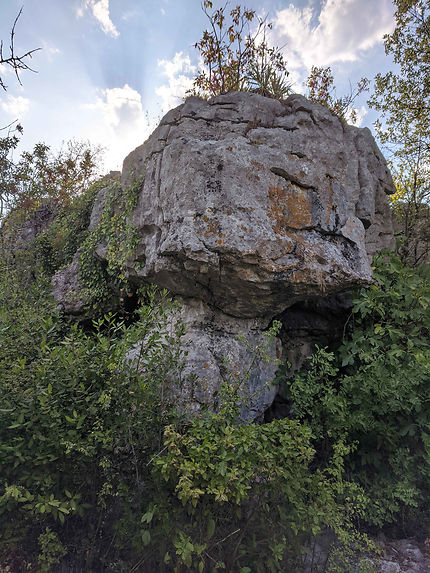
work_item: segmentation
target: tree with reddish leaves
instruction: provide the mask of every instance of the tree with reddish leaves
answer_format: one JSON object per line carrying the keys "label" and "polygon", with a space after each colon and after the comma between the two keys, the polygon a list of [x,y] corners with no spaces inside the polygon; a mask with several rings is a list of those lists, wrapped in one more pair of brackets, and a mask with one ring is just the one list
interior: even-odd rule
{"label": "tree with reddish leaves", "polygon": [[350,89],[350,93],[341,97],[336,97],[336,91],[334,85],[334,77],[330,66],[322,67],[312,66],[310,74],[305,82],[308,89],[308,98],[312,101],[319,103],[327,108],[340,117],[354,124],[357,119],[357,110],[353,108],[353,104],[358,96],[369,88],[369,80],[362,78],[355,87]]}
{"label": "tree with reddish leaves", "polygon": [[291,86],[287,80],[289,74],[286,68],[286,62],[280,49],[268,45],[267,36],[272,25],[266,20],[258,18],[255,11],[238,5],[227,11],[228,1],[223,7],[213,10],[213,1],[205,0],[202,8],[210,23],[210,30],[205,30],[201,40],[194,45],[199,52],[204,65],[194,80],[192,93],[204,97],[208,97],[233,91],[252,91],[271,97],[281,99],[290,93]]}
{"label": "tree with reddish leaves", "polygon": [[42,201],[51,200],[55,206],[66,206],[78,195],[85,192],[99,174],[99,168],[101,149],[85,142],[69,141],[58,153],[53,153],[48,145],[41,143],[36,144],[31,152],[23,152],[18,161],[12,161],[11,153],[18,145],[18,137],[14,135],[0,139],[0,219],[13,208],[23,209],[27,213],[40,205]]}

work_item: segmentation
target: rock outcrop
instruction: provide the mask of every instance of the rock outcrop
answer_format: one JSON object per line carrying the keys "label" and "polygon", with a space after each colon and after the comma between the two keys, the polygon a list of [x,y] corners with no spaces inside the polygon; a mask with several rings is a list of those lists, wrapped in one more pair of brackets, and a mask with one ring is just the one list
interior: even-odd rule
{"label": "rock outcrop", "polygon": [[[208,101],[193,97],[166,115],[149,139],[125,159],[121,181],[123,189],[142,180],[139,202],[128,219],[140,236],[137,249],[126,265],[127,276],[136,284],[150,282],[166,288],[180,299],[187,327],[188,363],[204,384],[207,400],[225,375],[222,355],[240,361],[255,395],[260,394],[243,417],[259,416],[273,399],[276,389],[265,386],[276,370],[249,358],[248,345],[260,345],[263,331],[274,317],[281,316],[287,309],[306,301],[330,297],[371,281],[370,257],[378,249],[392,246],[393,233],[387,195],[395,190],[385,162],[369,130],[347,125],[327,109],[295,94],[284,101],[277,101],[255,94],[237,92],[215,97]],[[279,355],[279,342],[274,341],[266,350],[274,362]],[[242,334],[245,340],[238,342],[237,334]]]}
{"label": "rock outcrop", "polygon": [[[122,180],[124,186],[144,177],[140,199],[131,219],[141,236],[140,245],[128,268],[129,276],[154,282],[178,294],[203,300],[226,313],[238,317],[271,317],[302,298],[335,292],[369,282],[371,275],[368,255],[389,244],[393,233],[385,194],[394,190],[391,178],[369,130],[347,126],[325,108],[298,95],[290,96],[284,103],[254,94],[233,93],[215,98],[208,102],[194,97],[167,114],[151,137],[125,159]],[[145,263],[135,269],[134,262]]]}

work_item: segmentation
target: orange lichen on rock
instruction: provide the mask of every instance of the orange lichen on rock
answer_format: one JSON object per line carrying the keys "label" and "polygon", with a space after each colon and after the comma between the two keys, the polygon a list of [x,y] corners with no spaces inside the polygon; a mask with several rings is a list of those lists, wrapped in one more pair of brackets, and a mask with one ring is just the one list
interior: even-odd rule
{"label": "orange lichen on rock", "polygon": [[221,232],[220,232],[218,236],[219,237],[217,241],[217,245],[222,246],[225,244],[225,233]]}
{"label": "orange lichen on rock", "polygon": [[206,229],[203,235],[207,238],[218,233],[219,231],[219,223],[216,219],[211,219],[207,216],[203,216],[202,219],[206,224]]}
{"label": "orange lichen on rock", "polygon": [[248,180],[252,182],[256,182],[260,181],[260,176],[259,178],[258,174],[251,172],[247,172],[245,175]]}
{"label": "orange lichen on rock", "polygon": [[272,227],[277,234],[283,235],[287,235],[289,229],[299,229],[312,226],[311,205],[307,191],[296,186],[293,184],[289,183],[284,187],[271,186],[269,190],[269,198],[270,204],[268,214],[273,223]]}
{"label": "orange lichen on rock", "polygon": [[265,168],[263,164],[254,160],[251,160],[251,165],[253,165],[256,169],[260,170],[264,170]]}

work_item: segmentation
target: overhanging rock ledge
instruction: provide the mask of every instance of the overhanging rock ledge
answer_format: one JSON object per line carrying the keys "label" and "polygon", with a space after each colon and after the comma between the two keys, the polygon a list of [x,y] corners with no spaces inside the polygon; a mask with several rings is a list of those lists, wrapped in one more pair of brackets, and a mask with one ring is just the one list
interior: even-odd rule
{"label": "overhanging rock ledge", "polygon": [[[377,250],[393,246],[393,231],[387,195],[394,192],[394,186],[385,162],[369,130],[347,125],[326,108],[296,94],[280,102],[256,94],[235,92],[205,100],[193,97],[166,115],[148,140],[124,159],[121,183],[123,189],[142,180],[138,202],[129,220],[139,233],[139,246],[126,265],[127,276],[136,284],[151,282],[168,289],[180,299],[189,342],[187,364],[204,383],[205,395],[208,400],[226,374],[221,354],[251,373],[248,384],[249,406],[243,417],[253,418],[262,414],[276,395],[276,388],[267,385],[277,368],[252,360],[244,342],[240,350],[236,334],[243,335],[249,346],[261,346],[269,322],[294,305],[320,299],[334,300],[336,295],[371,281],[370,258]],[[269,344],[268,353],[274,362],[281,352],[279,340]]]}

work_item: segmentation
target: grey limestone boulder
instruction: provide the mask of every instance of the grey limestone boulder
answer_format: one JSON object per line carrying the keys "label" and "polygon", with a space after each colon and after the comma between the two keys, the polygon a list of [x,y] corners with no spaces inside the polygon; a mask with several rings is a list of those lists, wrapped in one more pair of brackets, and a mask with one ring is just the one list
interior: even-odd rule
{"label": "grey limestone boulder", "polygon": [[167,114],[150,138],[125,159],[122,178],[123,187],[142,179],[141,195],[131,218],[141,237],[135,258],[129,261],[128,272],[131,278],[153,282],[181,296],[197,298],[230,315],[243,318],[272,317],[300,299],[347,290],[371,280],[369,257],[380,247],[390,246],[393,234],[386,194],[394,191],[392,179],[369,130],[348,126],[325,108],[296,94],[281,102],[255,94],[235,92],[205,101],[194,97]]}
{"label": "grey limestone boulder", "polygon": [[51,279],[52,293],[54,299],[58,304],[60,309],[72,315],[80,315],[85,309],[87,302],[83,287],[79,275],[79,264],[81,252],[79,249],[75,255],[71,263],[66,267],[57,272]]}
{"label": "grey limestone boulder", "polygon": [[[140,185],[139,201],[127,221],[138,231],[139,245],[126,264],[126,274],[133,284],[154,283],[169,290],[181,302],[183,319],[187,328],[184,343],[188,351],[186,368],[199,382],[190,393],[190,403],[210,402],[221,384],[231,373],[225,367],[226,362],[247,373],[248,402],[242,417],[253,418],[260,416],[273,400],[277,389],[270,385],[276,370],[276,359],[280,354],[280,340],[272,340],[267,350],[271,363],[254,356],[251,348],[261,348],[265,330],[273,318],[283,316],[308,321],[309,314],[284,312],[310,300],[328,299],[371,281],[370,257],[379,249],[392,246],[393,232],[387,194],[394,192],[394,186],[385,162],[369,130],[349,126],[325,108],[297,94],[279,102],[256,94],[236,92],[215,97],[208,101],[193,97],[166,115],[148,140],[124,159],[121,184],[124,191],[132,185]],[[94,207],[94,220],[98,219],[104,199],[103,195]],[[311,312],[324,312],[324,305],[313,304]],[[97,254],[102,259],[107,246],[98,245]],[[305,347],[312,345],[307,335]]]}
{"label": "grey limestone boulder", "polygon": [[217,311],[202,301],[178,297],[182,309],[181,319],[185,327],[185,334],[182,341],[183,347],[187,354],[183,373],[184,379],[188,381],[187,390],[192,402],[199,406],[213,403],[222,381],[227,382],[235,389],[242,405],[240,414],[242,419],[253,419],[259,417],[272,403],[278,390],[273,382],[282,352],[280,339],[267,336],[263,329],[268,324],[258,319],[236,318]]}

